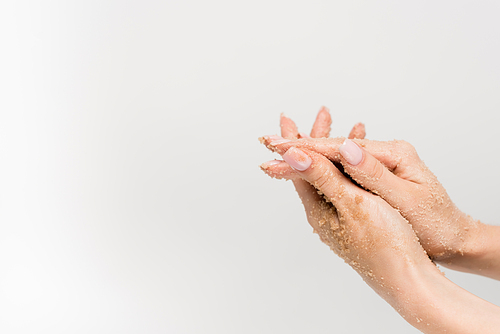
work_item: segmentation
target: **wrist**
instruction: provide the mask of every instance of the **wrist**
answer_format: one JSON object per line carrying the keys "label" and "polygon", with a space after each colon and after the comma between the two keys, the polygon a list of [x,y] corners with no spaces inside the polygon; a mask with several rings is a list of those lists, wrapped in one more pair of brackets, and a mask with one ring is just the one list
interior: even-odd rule
{"label": "wrist", "polygon": [[495,279],[500,280],[500,226],[496,226],[479,223],[480,224],[475,237],[470,243],[470,250],[466,253],[463,256],[457,263],[453,269],[489,277]]}
{"label": "wrist", "polygon": [[455,248],[457,250],[452,256],[442,259],[436,259],[437,263],[451,269],[490,277],[496,279],[500,279],[500,226],[495,226],[484,224],[478,221],[474,221],[470,216],[465,216],[460,225],[465,232],[461,237]]}
{"label": "wrist", "polygon": [[447,267],[454,267],[453,269],[459,268],[463,263],[475,258],[482,252],[482,248],[484,232],[484,224],[463,213],[457,209],[447,220],[448,222],[448,239],[445,244],[446,252],[432,256],[433,261]]}
{"label": "wrist", "polygon": [[412,268],[405,273],[404,277],[405,281],[394,296],[391,304],[407,322],[424,333],[441,333],[445,332],[456,333],[496,333],[500,325],[500,308],[468,292],[447,279],[430,260],[429,263]]}
{"label": "wrist", "polygon": [[429,305],[436,305],[435,295],[432,293],[435,283],[446,279],[441,271],[429,260],[427,263],[422,263],[416,266],[406,266],[403,273],[399,278],[395,288],[390,295],[391,300],[386,299],[403,318],[415,327],[421,329],[421,322],[430,323],[432,319],[432,311]]}
{"label": "wrist", "polygon": [[385,275],[373,275],[369,277],[365,277],[365,281],[405,319],[414,326],[419,320],[425,318],[420,312],[427,309],[427,305],[432,297],[431,291],[432,283],[437,280],[445,279],[443,274],[429,258],[428,258],[422,248],[420,255],[410,257],[406,256],[400,256],[389,261],[385,262],[386,266],[383,271]]}

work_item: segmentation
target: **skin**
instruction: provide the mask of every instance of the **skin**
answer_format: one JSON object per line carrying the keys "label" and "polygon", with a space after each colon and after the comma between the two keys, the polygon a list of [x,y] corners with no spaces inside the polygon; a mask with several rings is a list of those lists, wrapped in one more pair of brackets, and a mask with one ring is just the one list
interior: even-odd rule
{"label": "skin", "polygon": [[[345,138],[312,139],[305,138],[272,146],[270,141],[264,140],[264,143],[277,152],[283,154],[291,147],[306,149],[322,154],[330,160],[342,164],[344,171],[363,188],[377,194],[400,212],[411,224],[428,255],[437,263],[456,270],[478,274],[500,280],[500,227],[483,224],[459,210],[435,176],[422,162],[413,146],[403,141],[394,141],[384,142],[359,139],[355,141],[362,152],[362,161],[356,166],[349,164],[338,151]],[[269,170],[269,174],[278,178],[292,179],[298,176],[286,163]]]}
{"label": "skin", "polygon": [[[355,269],[376,292],[389,303],[411,324],[425,333],[495,333],[500,327],[500,308],[481,299],[458,287],[442,275],[426,253],[413,228],[397,209],[381,197],[365,190],[355,184],[338,170],[331,160],[342,162],[337,149],[336,160],[332,159],[328,156],[297,145],[289,145],[293,142],[282,142],[276,150],[281,153],[285,161],[267,162],[260,167],[269,175],[292,180],[305,208],[308,221],[323,242]],[[293,139],[299,136],[296,126],[288,118],[281,116],[282,136]],[[329,130],[329,123],[324,121],[315,123],[316,131],[312,134],[327,137]],[[313,143],[325,141],[312,138],[295,141]],[[263,140],[269,147],[270,141],[283,140],[275,137]],[[282,146],[288,146],[285,150]]]}

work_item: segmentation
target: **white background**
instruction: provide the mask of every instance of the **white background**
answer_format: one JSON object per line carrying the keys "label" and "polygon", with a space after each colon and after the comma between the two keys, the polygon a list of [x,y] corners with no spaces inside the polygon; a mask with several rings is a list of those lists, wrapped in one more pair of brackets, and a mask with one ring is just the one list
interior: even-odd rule
{"label": "white background", "polygon": [[[291,183],[269,179],[257,165],[275,157],[257,142],[258,136],[277,133],[280,112],[294,118],[302,131],[309,131],[320,105],[330,107],[334,118],[331,135],[346,135],[355,122],[365,122],[369,139],[405,139],[413,144],[462,210],[487,223],[498,224],[499,144],[497,135],[500,101],[500,5],[495,1],[219,1],[1,1],[0,18],[0,333],[417,333],[395,311],[366,286],[360,278],[313,235]],[[481,297],[500,305],[500,283],[489,279],[446,271],[448,277]]]}

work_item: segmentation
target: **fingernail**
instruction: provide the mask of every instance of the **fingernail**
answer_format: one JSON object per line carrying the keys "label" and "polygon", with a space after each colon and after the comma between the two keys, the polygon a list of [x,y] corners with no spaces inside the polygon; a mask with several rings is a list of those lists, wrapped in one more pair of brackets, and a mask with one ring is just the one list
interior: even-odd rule
{"label": "fingernail", "polygon": [[304,171],[308,168],[309,168],[312,162],[311,158],[301,150],[294,147],[292,147],[283,155],[283,159],[294,169],[300,171]]}
{"label": "fingernail", "polygon": [[279,140],[274,140],[271,142],[270,143],[271,146],[275,146],[283,143],[291,142],[291,140],[285,139],[277,139]]}
{"label": "fingernail", "polygon": [[260,165],[261,168],[266,169],[274,165],[280,164],[280,163],[284,161],[278,160],[272,160],[267,162],[266,162]]}
{"label": "fingernail", "polygon": [[351,140],[350,139],[346,139],[343,144],[339,147],[339,150],[341,154],[348,163],[354,166],[358,165],[361,161],[363,157],[362,149]]}

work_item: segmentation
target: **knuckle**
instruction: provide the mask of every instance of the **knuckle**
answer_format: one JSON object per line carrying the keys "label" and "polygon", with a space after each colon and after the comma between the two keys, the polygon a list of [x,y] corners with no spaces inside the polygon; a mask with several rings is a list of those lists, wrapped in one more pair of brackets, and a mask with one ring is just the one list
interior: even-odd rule
{"label": "knuckle", "polygon": [[372,176],[375,180],[379,180],[383,177],[385,172],[385,168],[379,163],[375,163],[372,169]]}
{"label": "knuckle", "polygon": [[406,150],[414,150],[414,149],[413,145],[408,142],[404,140],[400,140],[402,141],[399,141],[399,145],[401,149]]}
{"label": "knuckle", "polygon": [[385,167],[375,159],[370,159],[368,165],[367,167],[366,165],[366,172],[369,177],[375,180],[377,180],[381,179],[384,175],[385,171]]}
{"label": "knuckle", "polygon": [[399,149],[402,155],[407,155],[412,158],[418,158],[418,155],[416,150],[414,146],[408,142],[403,140],[399,141],[398,142]]}
{"label": "knuckle", "polygon": [[326,188],[331,180],[328,173],[324,173],[318,173],[318,175],[316,179],[315,180],[314,185],[317,189],[322,190]]}

